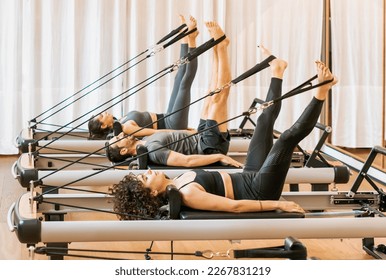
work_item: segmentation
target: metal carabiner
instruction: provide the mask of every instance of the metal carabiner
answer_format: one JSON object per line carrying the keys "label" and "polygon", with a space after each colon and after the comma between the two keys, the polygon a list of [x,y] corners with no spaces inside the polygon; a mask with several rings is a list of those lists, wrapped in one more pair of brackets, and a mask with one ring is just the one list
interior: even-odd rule
{"label": "metal carabiner", "polygon": [[258,109],[259,108],[254,107],[253,108],[249,108],[247,112],[248,112],[248,115],[251,115],[257,113]]}
{"label": "metal carabiner", "polygon": [[149,54],[149,56],[153,56],[157,53],[162,51],[164,48],[162,45],[155,45],[155,46],[151,48],[151,50]]}
{"label": "metal carabiner", "polygon": [[188,58],[180,58],[180,59],[176,61],[172,67],[172,70],[170,71],[174,71],[176,70],[181,66],[186,64],[190,62],[189,61]]}
{"label": "metal carabiner", "polygon": [[224,86],[219,87],[212,91],[211,91],[210,95],[218,94],[219,93],[223,90],[230,87],[231,85],[232,87],[232,82],[229,82],[223,85]]}
{"label": "metal carabiner", "polygon": [[272,99],[271,101],[265,102],[259,106],[259,109],[263,110],[273,105],[274,103],[274,102]]}
{"label": "metal carabiner", "polygon": [[230,258],[230,253],[232,250],[233,249],[228,249],[225,253],[223,252],[214,252],[210,250],[206,250],[201,252],[201,256],[204,258],[208,259],[212,259],[214,257],[225,257]]}

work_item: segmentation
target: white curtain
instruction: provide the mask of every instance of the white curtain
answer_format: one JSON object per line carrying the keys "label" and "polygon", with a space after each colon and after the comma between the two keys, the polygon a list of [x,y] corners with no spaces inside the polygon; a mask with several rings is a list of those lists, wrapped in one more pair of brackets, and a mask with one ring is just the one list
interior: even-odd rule
{"label": "white curtain", "polygon": [[333,123],[332,144],[347,147],[372,147],[376,145],[382,145],[383,140],[382,133],[382,98],[383,94],[382,83],[384,73],[382,68],[384,52],[383,37],[384,28],[383,23],[383,0],[362,1],[358,0],[332,0],[331,5],[332,61],[332,66],[340,81],[333,91],[332,100],[332,119]]}
{"label": "white curtain", "polygon": [[[256,46],[263,43],[275,55],[290,62],[284,80],[284,93],[316,74],[313,61],[320,58],[322,42],[323,0],[245,0],[241,1],[229,0],[114,0],[53,0],[0,0],[0,91],[3,122],[0,138],[0,154],[18,153],[12,142],[22,128],[27,126],[27,121],[45,111],[66,98],[71,102],[100,85],[98,89],[73,104],[60,111],[56,108],[47,113],[45,123],[85,127],[85,123],[90,116],[111,106],[114,102],[105,103],[175,62],[178,58],[179,46],[175,44],[120,75],[107,84],[101,85],[106,79],[98,82],[78,95],[73,94],[153,45],[170,31],[180,25],[178,15],[183,14],[186,18],[191,14],[197,18],[200,34],[196,43],[201,44],[210,39],[203,21],[216,20],[222,26],[231,42],[229,50],[233,77],[238,76],[263,59]],[[160,113],[165,111],[173,82],[174,72],[160,79],[109,109],[117,116],[134,109],[151,111]],[[232,87],[229,103],[229,118],[236,116],[247,110],[255,96],[264,99],[269,83],[269,69]],[[293,123],[311,98],[312,93],[307,92],[283,102],[282,111],[277,122],[277,129],[281,131]],[[209,82],[211,51],[199,56],[199,67],[192,89],[192,101],[196,100],[206,93]],[[190,126],[194,128],[197,124],[202,101],[191,107]],[[318,138],[318,134],[305,141],[305,145],[313,146]],[[229,128],[238,128],[241,118],[230,123]],[[122,68],[107,77],[114,77]],[[94,113],[90,111],[99,107]]]}

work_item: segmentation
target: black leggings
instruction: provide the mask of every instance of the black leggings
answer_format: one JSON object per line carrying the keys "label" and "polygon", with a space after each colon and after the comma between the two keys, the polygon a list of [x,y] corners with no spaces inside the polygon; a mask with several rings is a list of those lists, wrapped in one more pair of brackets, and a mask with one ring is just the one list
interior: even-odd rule
{"label": "black leggings", "polygon": [[[244,169],[242,175],[244,182],[249,182],[251,186],[246,186],[250,194],[254,199],[271,200],[279,200],[292,159],[293,152],[299,142],[305,138],[313,129],[317,122],[323,105],[323,101],[313,98],[296,122],[290,128],[283,132],[273,146],[273,129],[275,121],[280,111],[281,106],[281,102],[276,103],[263,111],[257,120],[255,130],[251,140]],[[281,96],[281,91],[282,79],[272,78],[270,87],[266,101],[273,100]],[[237,185],[234,186],[235,194],[242,195]]]}
{"label": "black leggings", "polygon": [[[187,64],[180,66],[176,75],[172,92],[167,109],[166,114],[175,113],[168,117],[163,120],[165,127],[160,127],[158,128],[175,129],[187,129],[188,125],[188,121],[190,105],[191,101],[191,86],[195,77],[197,70],[198,64],[197,59],[194,59]],[[192,51],[194,48],[188,48],[188,44],[181,44],[180,58],[184,57],[187,53]]]}

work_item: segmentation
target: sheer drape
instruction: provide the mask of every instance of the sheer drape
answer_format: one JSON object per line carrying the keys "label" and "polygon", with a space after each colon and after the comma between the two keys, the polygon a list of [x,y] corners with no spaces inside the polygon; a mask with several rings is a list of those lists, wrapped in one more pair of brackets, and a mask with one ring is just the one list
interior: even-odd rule
{"label": "sheer drape", "polygon": [[0,108],[2,123],[2,128],[0,134],[0,153],[14,153],[16,150],[13,144],[13,140],[16,135],[18,130],[21,126],[22,114],[21,102],[22,96],[21,92],[22,76],[20,71],[22,62],[21,55],[21,36],[22,22],[19,17],[21,8],[21,2],[0,1]]}
{"label": "sheer drape", "polygon": [[[277,56],[286,59],[289,63],[284,82],[284,93],[317,73],[312,62],[321,56],[323,0],[275,0],[212,1],[168,0],[115,1],[105,0],[60,0],[56,1],[42,0],[20,0],[10,1],[0,0],[0,38],[1,50],[0,79],[1,108],[3,124],[0,140],[0,153],[17,153],[12,141],[22,128],[27,126],[27,121],[71,95],[136,55],[152,46],[163,36],[180,24],[177,14],[183,14],[187,17],[191,14],[197,18],[200,34],[197,40],[198,45],[211,39],[202,22],[212,20],[218,21],[231,41],[229,51],[233,77],[240,75],[263,59],[256,45],[262,43]],[[175,62],[178,58],[180,47],[176,44],[121,75],[84,98],[46,120],[50,123],[63,125],[79,119],[70,126],[82,125],[91,115],[104,110],[110,103],[91,113],[93,109]],[[132,109],[165,112],[175,73],[171,73],[110,109],[117,117]],[[229,117],[238,115],[247,109],[255,97],[264,98],[269,84],[269,69],[232,87],[230,96]],[[284,102],[278,121],[277,130],[283,130],[293,123],[313,94],[306,93]],[[211,51],[199,56],[199,67],[192,89],[192,100],[196,100],[207,92],[210,75]],[[190,126],[194,128],[197,124],[202,101],[191,107]],[[231,128],[237,128],[241,119],[229,123]],[[85,93],[94,88],[97,84],[83,92]]]}
{"label": "sheer drape", "polygon": [[332,59],[334,73],[339,76],[339,83],[334,89],[332,97],[332,119],[333,123],[332,144],[340,146],[353,147],[372,147],[376,145],[382,145],[382,85],[383,71],[382,67],[383,47],[383,0],[366,1],[353,0],[333,0],[331,4]]}

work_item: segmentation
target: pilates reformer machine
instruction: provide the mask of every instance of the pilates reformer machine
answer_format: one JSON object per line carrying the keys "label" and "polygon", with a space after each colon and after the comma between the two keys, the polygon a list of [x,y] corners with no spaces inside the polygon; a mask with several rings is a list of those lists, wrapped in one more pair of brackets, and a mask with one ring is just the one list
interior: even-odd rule
{"label": "pilates reformer machine", "polygon": [[[206,211],[198,211],[181,206],[181,199],[178,191],[171,186],[168,190],[168,206],[165,210],[168,215],[162,220],[116,221],[112,209],[111,197],[108,193],[78,194],[61,194],[39,193],[36,187],[20,197],[8,210],[8,224],[10,231],[15,232],[20,242],[27,245],[31,252],[49,256],[53,259],[71,255],[71,249],[67,245],[74,242],[152,241],[209,240],[245,240],[268,239],[286,239],[283,246],[263,248],[229,250],[221,254],[210,251],[201,252],[197,251],[191,254],[200,257],[209,258],[216,257],[253,258],[276,258],[307,259],[306,247],[297,239],[352,238],[361,238],[363,242],[363,249],[369,254],[378,259],[386,259],[386,245],[374,245],[374,239],[386,237],[386,193],[366,174],[378,152],[386,155],[386,148],[374,147],[349,191],[339,191],[336,187],[330,191],[294,192],[283,192],[282,199],[294,201],[306,210],[306,214],[298,213],[270,212],[248,213],[229,213]],[[76,212],[92,212],[94,211],[112,214],[112,218],[103,220],[66,220],[66,215]],[[373,188],[373,191],[357,191],[365,178]],[[291,169],[285,181],[294,180],[295,174],[291,174],[295,169]],[[326,176],[321,176],[324,182],[328,181]],[[150,249],[147,253],[148,258],[152,253]],[[105,178],[106,182],[100,184],[106,183],[112,178]],[[179,254],[171,251],[170,255]],[[309,180],[316,179],[312,175]],[[122,251],[118,253],[134,253]],[[40,244],[47,245],[35,247]]]}
{"label": "pilates reformer machine", "polygon": [[[359,185],[354,185],[350,192],[339,192],[334,185],[348,182],[350,172],[346,166],[331,166],[320,156],[319,151],[330,131],[329,127],[317,126],[325,132],[312,154],[306,156],[307,161],[304,165],[304,151],[298,154],[302,163],[296,167],[308,168],[291,168],[285,182],[293,187],[301,183],[310,183],[314,188],[309,192],[298,192],[291,188],[291,192],[283,193],[283,199],[294,201],[302,206],[308,212],[305,214],[272,212],[235,214],[197,211],[181,207],[181,199],[178,192],[171,187],[168,192],[168,203],[166,220],[117,221],[112,209],[111,196],[107,193],[59,193],[59,190],[79,191],[84,187],[104,187],[119,181],[129,172],[138,173],[147,166],[148,162],[138,170],[112,166],[103,152],[106,141],[90,141],[83,137],[89,133],[76,127],[61,132],[71,124],[65,125],[54,131],[42,131],[37,128],[39,116],[30,121],[31,125],[18,136],[17,145],[22,154],[12,168],[15,178],[28,190],[8,211],[8,224],[10,231],[15,232],[20,242],[27,245],[35,253],[42,253],[54,258],[68,254],[68,244],[76,242],[129,241],[149,241],[153,240],[166,241],[189,240],[242,240],[286,238],[283,247],[243,250],[232,250],[235,258],[257,258],[255,257],[305,259],[307,254],[304,246],[295,238],[363,238],[365,250],[376,257],[382,258],[384,253],[380,246],[375,247],[373,238],[386,236],[386,223],[384,218],[385,204],[385,195],[382,190],[373,185],[375,192],[358,192]],[[246,121],[252,121],[249,116],[257,111],[273,104],[261,102],[256,98],[248,111],[236,117],[245,116],[242,124],[233,133],[230,152],[245,152],[250,135],[243,128]],[[99,212],[111,214],[111,218],[102,221],[80,220],[66,220],[66,214],[79,212],[86,213]],[[213,40],[206,43],[197,51],[167,68],[170,72],[217,44]],[[233,85],[261,70],[257,65],[211,94],[220,93],[223,88]],[[310,83],[314,77],[282,97],[284,98],[315,88]],[[187,170],[181,169],[166,169],[162,171],[171,178]],[[151,56],[165,47],[160,41],[147,57]],[[217,254],[198,253],[198,256],[210,258]],[[178,33],[184,27],[180,27],[172,32],[169,38]],[[79,168],[66,168],[80,162],[80,158],[82,162]],[[239,172],[239,169],[227,169],[227,172]],[[36,247],[39,243],[47,244],[47,247]],[[334,184],[333,190],[328,190],[328,184]],[[321,190],[313,186],[324,186]],[[66,105],[49,116],[68,106]],[[257,103],[261,103],[260,107],[255,107]],[[148,84],[128,95],[133,94]],[[132,88],[122,94],[129,92]]]}

